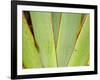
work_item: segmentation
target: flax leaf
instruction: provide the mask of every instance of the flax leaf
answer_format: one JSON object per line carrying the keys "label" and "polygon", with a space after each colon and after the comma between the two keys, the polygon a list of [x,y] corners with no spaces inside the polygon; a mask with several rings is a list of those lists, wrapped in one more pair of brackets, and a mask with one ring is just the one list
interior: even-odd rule
{"label": "flax leaf", "polygon": [[80,29],[81,17],[83,15],[76,13],[78,14],[74,13],[62,13],[61,23],[60,24],[59,33],[57,47],[57,54],[58,66],[63,67],[65,67],[67,65],[71,55],[72,51],[73,51],[77,36],[77,34]]}
{"label": "flax leaf", "polygon": [[82,29],[78,38],[77,41],[75,48],[73,52],[70,60],[68,66],[84,66],[88,64],[89,54],[89,25],[90,27],[89,23],[90,19],[89,18],[89,14],[86,18],[86,19],[83,25]]}
{"label": "flax leaf", "polygon": [[55,47],[54,42],[53,32],[51,18],[51,13],[49,12],[30,12],[32,22],[33,28],[33,29],[35,36],[37,42],[40,50],[40,54],[43,66],[46,67],[56,67],[57,66],[56,59]]}
{"label": "flax leaf", "polygon": [[22,21],[22,58],[23,60],[22,59],[23,63],[24,66],[22,67],[27,68],[37,68],[41,67],[41,63],[39,54],[35,46],[34,40],[31,32],[27,23],[24,15],[23,14]]}
{"label": "flax leaf", "polygon": [[59,30],[61,19],[61,13],[59,12],[52,12],[52,23],[54,34],[55,47],[57,47],[57,43],[58,39]]}

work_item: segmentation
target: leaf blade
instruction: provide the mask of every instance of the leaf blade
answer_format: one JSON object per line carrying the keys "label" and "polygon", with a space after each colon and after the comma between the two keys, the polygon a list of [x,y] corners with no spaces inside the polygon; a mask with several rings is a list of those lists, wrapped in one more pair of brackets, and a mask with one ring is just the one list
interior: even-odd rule
{"label": "leaf blade", "polygon": [[51,19],[51,13],[47,12],[30,12],[32,22],[33,28],[34,33],[38,44],[40,49],[40,54],[42,62],[45,68],[46,67],[56,67],[57,65],[56,60],[55,56],[56,57],[55,49],[54,40],[52,26],[51,22],[52,24]]}
{"label": "leaf blade", "polygon": [[57,46],[57,54],[58,66],[63,67],[65,67],[67,64],[69,60],[74,47],[76,41],[78,30],[79,32],[81,19],[81,14],[69,13],[62,13],[62,17],[61,21],[59,34]]}
{"label": "leaf blade", "polygon": [[22,59],[24,67],[24,68],[28,69],[26,68],[39,68],[43,65],[41,65],[40,57],[36,48],[35,45],[33,37],[31,31],[30,31],[27,23],[24,15],[23,14],[22,21],[22,57],[23,61]]}
{"label": "leaf blade", "polygon": [[89,54],[89,25],[90,27],[89,22],[89,15],[88,15],[83,25],[83,27],[80,34],[78,39],[74,50],[70,60],[68,66],[84,66],[88,64]]}
{"label": "leaf blade", "polygon": [[57,45],[58,37],[60,24],[61,20],[61,13],[59,12],[54,12],[50,13],[52,14],[52,22],[54,34],[55,47],[56,49]]}

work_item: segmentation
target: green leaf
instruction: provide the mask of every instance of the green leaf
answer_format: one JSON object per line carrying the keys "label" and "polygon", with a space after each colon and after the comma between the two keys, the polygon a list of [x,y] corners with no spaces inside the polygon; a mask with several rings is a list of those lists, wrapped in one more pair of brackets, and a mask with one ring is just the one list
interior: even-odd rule
{"label": "green leaf", "polygon": [[57,46],[57,54],[58,66],[63,67],[65,67],[68,63],[70,58],[75,45],[76,40],[77,36],[78,33],[81,27],[80,28],[81,20],[81,16],[83,15],[76,13],[62,13],[61,21],[59,31],[58,41]]}
{"label": "green leaf", "polygon": [[54,42],[53,31],[52,27],[51,14],[50,12],[30,12],[32,23],[33,27],[33,31],[35,35],[36,40],[40,50],[39,51],[41,57],[42,63],[44,67],[56,67],[57,66],[56,59],[55,47]]}
{"label": "green leaf", "polygon": [[50,13],[52,14],[52,23],[54,34],[55,47],[56,49],[57,45],[58,37],[60,24],[61,20],[61,13],[59,12],[54,12]]}
{"label": "green leaf", "polygon": [[68,66],[84,66],[88,64],[89,55],[90,51],[89,52],[90,47],[89,44],[90,46],[89,40],[90,42],[89,37],[90,33],[89,35],[89,28],[90,30],[89,26],[90,26],[89,20],[90,22],[89,14],[86,18],[81,31],[77,40],[76,45],[73,52],[69,62]]}
{"label": "green leaf", "polygon": [[23,14],[22,21],[22,58],[23,60],[22,59],[23,63],[24,66],[22,67],[27,68],[40,68],[41,66],[41,62],[39,54],[35,46],[34,40],[31,32],[29,28],[29,26],[26,21],[25,17]]}

